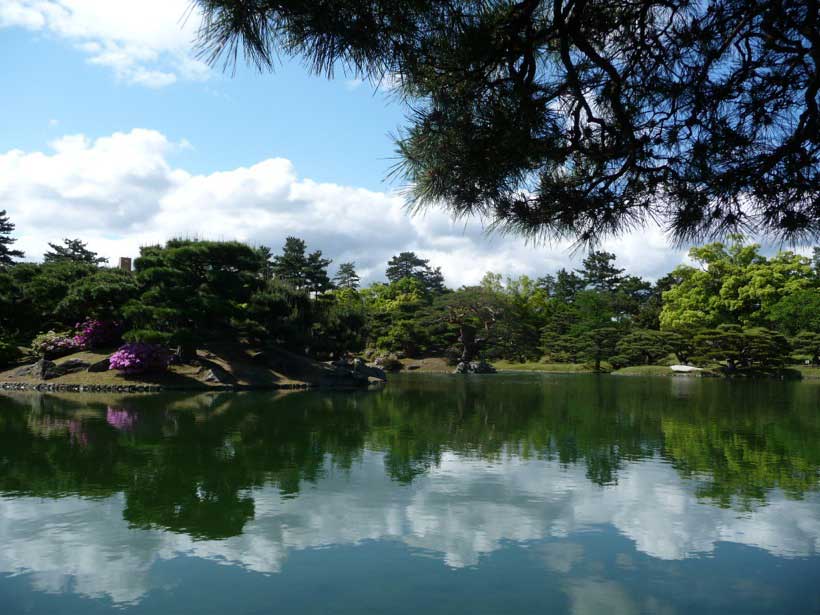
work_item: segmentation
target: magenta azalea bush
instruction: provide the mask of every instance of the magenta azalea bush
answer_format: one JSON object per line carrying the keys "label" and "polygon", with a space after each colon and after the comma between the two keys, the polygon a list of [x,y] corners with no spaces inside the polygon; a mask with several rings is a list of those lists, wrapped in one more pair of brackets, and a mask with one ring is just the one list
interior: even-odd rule
{"label": "magenta azalea bush", "polygon": [[125,344],[109,357],[109,369],[116,370],[131,374],[142,373],[152,371],[162,371],[168,368],[171,353],[162,345],[139,342]]}
{"label": "magenta azalea bush", "polygon": [[73,339],[79,348],[95,348],[112,345],[119,341],[121,337],[121,328],[118,322],[98,320],[87,318],[81,323],[75,325],[76,333]]}
{"label": "magenta azalea bush", "polygon": [[72,335],[68,332],[56,332],[52,330],[41,334],[34,338],[31,347],[33,352],[40,356],[50,358],[57,357],[74,352],[80,348]]}

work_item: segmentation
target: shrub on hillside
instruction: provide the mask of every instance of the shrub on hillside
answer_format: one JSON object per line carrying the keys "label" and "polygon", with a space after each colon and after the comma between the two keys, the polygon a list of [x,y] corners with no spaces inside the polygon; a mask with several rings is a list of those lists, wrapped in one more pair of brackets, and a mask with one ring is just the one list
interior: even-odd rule
{"label": "shrub on hillside", "polygon": [[76,333],[74,337],[75,344],[81,348],[96,348],[113,345],[120,341],[121,337],[121,329],[118,323],[111,321],[90,319],[86,317],[86,320],[76,325]]}
{"label": "shrub on hillside", "polygon": [[5,367],[10,365],[16,361],[20,357],[20,352],[16,344],[9,341],[0,340],[0,367]]}
{"label": "shrub on hillside", "polygon": [[31,345],[32,351],[39,356],[46,358],[53,358],[66,355],[76,351],[80,348],[77,343],[74,336],[69,332],[56,332],[51,330],[35,337]]}
{"label": "shrub on hillside", "polygon": [[117,350],[109,359],[109,369],[121,371],[128,374],[137,374],[141,373],[163,371],[167,369],[170,358],[170,352],[163,345],[140,342],[126,344]]}

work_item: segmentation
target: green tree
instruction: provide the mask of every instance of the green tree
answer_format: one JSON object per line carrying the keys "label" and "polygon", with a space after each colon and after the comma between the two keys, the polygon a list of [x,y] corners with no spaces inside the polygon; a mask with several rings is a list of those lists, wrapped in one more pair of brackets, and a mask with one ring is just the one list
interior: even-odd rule
{"label": "green tree", "polygon": [[498,296],[479,286],[465,287],[448,295],[444,300],[447,322],[458,329],[458,341],[461,347],[460,361],[468,363],[474,360],[478,355],[482,347],[491,335],[495,326],[504,316],[505,306]]}
{"label": "green tree", "polygon": [[788,335],[794,335],[800,331],[820,332],[820,286],[799,290],[784,296],[776,303],[772,307],[769,314],[770,324]]}
{"label": "green tree", "polygon": [[178,346],[178,353],[182,361],[190,361],[202,343],[217,337],[229,335],[238,322],[247,318],[247,304],[260,284],[260,262],[257,253],[249,246],[236,242],[219,242],[176,239],[167,242],[165,246],[144,246],[135,262],[136,277],[143,291],[140,297],[126,305],[125,315],[136,328],[130,332],[130,338],[140,338],[146,330],[166,335],[170,342]]}
{"label": "green tree", "polygon": [[240,50],[259,68],[274,68],[281,53],[301,57],[314,73],[330,75],[339,68],[380,82],[388,76],[413,107],[409,126],[398,136],[399,172],[410,187],[410,199],[416,207],[444,205],[457,216],[481,215],[503,228],[532,236],[573,237],[586,242],[654,219],[671,228],[677,239],[690,239],[742,228],[793,238],[817,234],[820,148],[816,137],[820,123],[816,62],[808,59],[817,46],[814,3],[724,0],[668,5],[651,0],[576,3],[569,0],[501,2],[354,0],[343,2],[237,2],[233,0],[196,0],[204,16],[198,45],[211,61],[235,61]]}
{"label": "green tree", "polygon": [[633,330],[617,342],[617,353],[630,365],[652,365],[664,358],[674,350],[668,334],[664,332],[652,330]]}
{"label": "green tree", "polygon": [[274,256],[272,264],[271,270],[277,278],[290,284],[297,289],[305,288],[307,284],[307,276],[308,262],[306,254],[306,244],[304,240],[292,236],[286,238],[285,244],[281,255]]}
{"label": "green tree", "polygon": [[328,266],[332,263],[332,260],[323,258],[322,252],[317,250],[309,254],[306,260],[304,274],[306,288],[315,294],[319,294],[330,290],[332,286],[327,270]]}
{"label": "green tree", "polygon": [[792,338],[791,343],[793,349],[795,353],[806,355],[810,357],[810,362],[815,365],[820,365],[820,332],[802,331]]}
{"label": "green tree", "polygon": [[22,251],[13,249],[9,246],[16,242],[16,238],[11,237],[11,233],[15,230],[15,225],[11,222],[6,214],[6,210],[0,210],[0,269],[7,267],[13,263],[13,259],[18,258],[23,258],[24,254]]}
{"label": "green tree", "polygon": [[735,237],[729,247],[720,242],[690,249],[690,257],[699,264],[699,268],[683,265],[672,273],[680,281],[663,294],[663,305],[660,316],[660,323],[663,329],[688,330],[713,327],[723,324],[738,324],[746,326],[769,324],[774,305],[784,297],[813,286],[809,259],[790,252],[782,252],[768,260],[759,253],[759,245],[745,245],[740,237]]}
{"label": "green tree", "polygon": [[360,284],[360,278],[355,268],[355,263],[351,262],[340,263],[337,273],[332,280],[338,288],[347,289],[357,289]]}
{"label": "green tree", "polygon": [[790,347],[785,337],[777,332],[761,327],[753,327],[745,329],[738,325],[724,325],[711,329],[702,331],[694,337],[694,348],[699,360],[709,360],[726,363],[728,371],[734,371],[739,368],[755,368],[782,367],[788,358]]}
{"label": "green tree", "polygon": [[115,268],[100,268],[85,276],[71,282],[66,291],[65,295],[54,310],[65,322],[78,321],[88,317],[106,320],[119,320],[123,315],[124,306],[139,295],[139,287],[134,274]]}
{"label": "green tree", "polygon": [[624,269],[617,268],[614,264],[616,258],[615,254],[602,251],[593,251],[583,260],[583,268],[576,271],[584,281],[587,288],[601,292],[614,293],[621,283],[623,278]]}
{"label": "green tree", "polygon": [[97,253],[87,249],[87,244],[79,239],[69,239],[67,238],[63,240],[63,246],[53,243],[49,243],[51,250],[44,254],[44,263],[53,262],[68,261],[93,265],[100,265],[107,262],[108,259],[98,256]]}
{"label": "green tree", "polygon": [[420,258],[413,252],[403,252],[391,258],[387,265],[386,276],[390,282],[397,282],[405,277],[415,279],[422,283],[426,292],[433,294],[445,292],[444,281],[440,268],[430,268],[429,260]]}

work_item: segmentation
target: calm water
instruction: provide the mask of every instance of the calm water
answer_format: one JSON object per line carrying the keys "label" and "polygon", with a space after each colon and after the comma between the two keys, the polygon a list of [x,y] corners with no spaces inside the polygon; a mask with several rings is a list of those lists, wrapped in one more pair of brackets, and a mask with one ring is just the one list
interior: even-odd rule
{"label": "calm water", "polygon": [[820,384],[569,376],[497,376],[482,377],[412,376],[395,379],[382,391],[357,393],[217,394],[122,397],[60,397],[30,394],[0,395],[0,613],[376,613],[811,613],[820,613]]}

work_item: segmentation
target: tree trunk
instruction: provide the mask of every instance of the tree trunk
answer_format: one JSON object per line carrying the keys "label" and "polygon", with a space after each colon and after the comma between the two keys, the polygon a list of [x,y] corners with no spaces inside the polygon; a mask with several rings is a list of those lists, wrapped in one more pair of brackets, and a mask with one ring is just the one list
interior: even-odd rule
{"label": "tree trunk", "polygon": [[194,360],[197,356],[196,352],[196,348],[193,344],[187,343],[183,343],[178,346],[176,354],[180,363],[187,364]]}
{"label": "tree trunk", "polygon": [[460,328],[460,337],[459,339],[463,346],[461,361],[465,363],[471,362],[477,353],[476,332],[475,327],[465,325]]}

